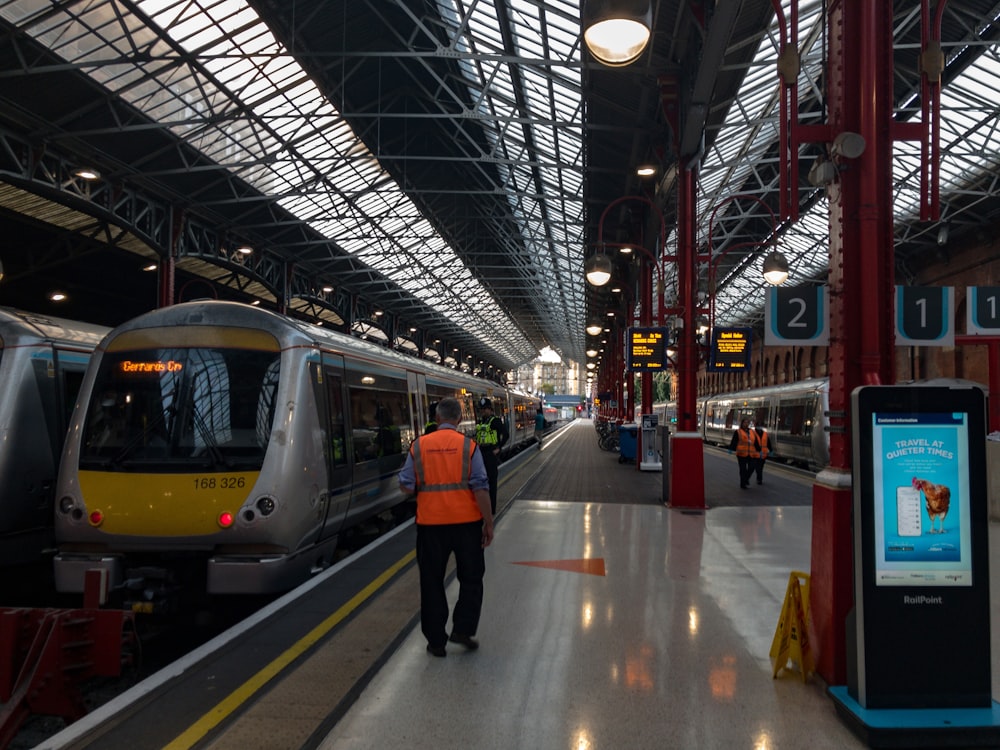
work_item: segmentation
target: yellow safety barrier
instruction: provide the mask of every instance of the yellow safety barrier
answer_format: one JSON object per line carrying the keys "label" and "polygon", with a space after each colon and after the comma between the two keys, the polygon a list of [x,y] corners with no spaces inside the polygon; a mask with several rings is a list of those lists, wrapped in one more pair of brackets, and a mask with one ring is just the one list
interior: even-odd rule
{"label": "yellow safety barrier", "polygon": [[790,576],[779,620],[769,653],[775,679],[783,668],[796,667],[801,675],[805,682],[815,669],[815,661],[810,638],[809,605],[809,574],[793,571]]}

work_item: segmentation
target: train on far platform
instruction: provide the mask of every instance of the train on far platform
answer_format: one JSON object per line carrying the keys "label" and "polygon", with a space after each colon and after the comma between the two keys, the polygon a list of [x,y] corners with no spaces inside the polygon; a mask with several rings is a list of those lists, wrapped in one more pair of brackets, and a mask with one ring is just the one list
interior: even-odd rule
{"label": "train on far platform", "polygon": [[495,414],[508,421],[511,436],[508,453],[532,442],[538,400],[480,378],[353,337],[240,303],[198,300],[149,312],[111,331],[98,347],[84,378],[60,469],[55,514],[57,553],[54,562],[56,588],[62,592],[82,592],[86,570],[105,569],[112,589],[126,582],[152,601],[168,600],[172,592],[198,590],[211,594],[268,594],[290,589],[333,562],[339,536],[378,517],[386,518],[404,502],[396,477],[413,440],[422,433],[431,404],[450,395],[463,405],[462,431],[473,435],[477,404],[485,396],[493,401]]}
{"label": "train on far platform", "polygon": [[769,459],[803,465],[817,471],[829,464],[829,437],[827,413],[829,409],[829,381],[825,377],[743,391],[739,393],[716,394],[699,399],[699,428],[705,442],[728,447],[735,429],[743,418],[765,428],[769,436]]}
{"label": "train on far platform", "polygon": [[[768,430],[770,448],[769,459],[800,465],[817,472],[829,464],[829,379],[824,377],[736,392],[723,393],[699,397],[696,402],[698,429],[706,443],[728,447],[734,431],[744,417]],[[988,397],[988,389],[981,383],[961,379],[940,378],[906,383],[910,385],[980,387]],[[673,424],[676,417],[676,402],[653,404],[660,421]]]}
{"label": "train on far platform", "polygon": [[[696,400],[698,430],[706,443],[728,447],[733,433],[743,418],[762,426],[769,432],[770,458],[819,470],[829,464],[829,437],[826,414],[829,409],[829,384],[827,378],[815,378],[792,383],[700,397]],[[654,403],[654,410],[660,422],[672,425],[676,422],[676,401]]]}
{"label": "train on far platform", "polygon": [[0,566],[40,563],[53,548],[53,505],[59,459],[71,414],[92,353],[109,328],[7,308],[0,308]]}

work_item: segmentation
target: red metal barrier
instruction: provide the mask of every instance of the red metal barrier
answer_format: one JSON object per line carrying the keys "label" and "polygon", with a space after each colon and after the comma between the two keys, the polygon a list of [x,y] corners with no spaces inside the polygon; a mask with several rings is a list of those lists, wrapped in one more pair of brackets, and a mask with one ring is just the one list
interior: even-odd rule
{"label": "red metal barrier", "polygon": [[0,698],[5,704],[0,711],[0,747],[6,747],[26,720],[33,714],[56,715],[72,723],[87,712],[81,687],[83,681],[97,676],[111,677],[120,675],[123,665],[131,664],[136,639],[133,613],[114,610],[81,609],[71,610],[16,608],[0,608]]}

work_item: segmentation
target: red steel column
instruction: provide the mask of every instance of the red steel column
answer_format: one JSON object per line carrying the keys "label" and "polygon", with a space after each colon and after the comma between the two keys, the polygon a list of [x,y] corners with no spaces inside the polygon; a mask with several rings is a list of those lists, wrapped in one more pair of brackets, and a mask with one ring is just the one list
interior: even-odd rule
{"label": "red steel column", "polygon": [[853,132],[863,135],[867,146],[859,158],[840,162],[839,180],[829,187],[830,219],[830,280],[831,306],[829,359],[830,365],[830,466],[817,476],[813,489],[811,573],[811,607],[818,648],[817,671],[830,684],[846,683],[845,619],[853,603],[853,563],[851,530],[852,492],[851,486],[850,393],[861,384],[895,383],[894,364],[893,286],[892,145],[892,83],[893,65],[892,0],[844,0],[829,7],[828,106],[832,133]]}
{"label": "red steel column", "polygon": [[704,462],[703,443],[697,428],[696,402],[697,390],[698,351],[695,338],[695,310],[697,299],[695,224],[696,206],[696,173],[682,163],[678,170],[678,219],[677,234],[678,306],[681,311],[682,328],[678,331],[677,352],[678,390],[677,399],[677,432],[671,435],[670,507],[705,508]]}

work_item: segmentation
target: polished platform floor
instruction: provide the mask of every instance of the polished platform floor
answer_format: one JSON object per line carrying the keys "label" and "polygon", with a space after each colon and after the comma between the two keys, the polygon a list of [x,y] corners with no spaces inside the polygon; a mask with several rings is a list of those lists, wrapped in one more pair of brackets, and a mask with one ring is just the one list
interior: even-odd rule
{"label": "polished platform floor", "polygon": [[[590,488],[610,485],[607,502],[554,500],[547,496],[553,470],[564,462],[543,463],[515,494],[487,554],[486,600],[475,653],[451,645],[446,659],[430,657],[418,628],[412,631],[322,743],[323,750],[358,750],[364,748],[532,748],[540,750],[590,750],[602,748],[745,748],[749,750],[865,748],[839,717],[821,679],[783,670],[775,680],[768,654],[791,571],[809,570],[811,519],[809,481],[768,468],[764,486],[739,491],[733,457],[705,454],[711,508],[702,514],[672,510],[648,500],[657,495],[659,475],[624,475],[635,467],[611,465],[585,448],[594,428],[581,420],[561,436],[591,466],[584,477],[570,473],[555,481],[564,490],[582,480]],[[631,498],[614,491],[617,477],[627,480]],[[560,446],[554,442],[545,447],[557,456]],[[448,591],[452,602],[458,590],[455,582]]]}
{"label": "polished platform floor", "polygon": [[[501,467],[500,513],[494,543],[487,551],[486,593],[476,652],[450,644],[446,659],[429,656],[418,627],[419,591],[413,553],[415,532],[411,521],[134,688],[38,746],[39,750],[311,750],[458,749],[605,750],[816,750],[866,747],[841,719],[821,679],[785,669],[774,679],[769,653],[790,574],[810,570],[812,478],[776,465],[766,467],[764,484],[739,490],[735,458],[715,448],[704,449],[706,511],[681,510],[664,506],[662,473],[641,471],[599,448],[591,421],[579,420]],[[990,524],[993,643],[997,644],[999,561],[997,524]],[[993,693],[997,696],[998,647],[992,648]],[[451,582],[448,598],[454,603],[458,583]]]}

